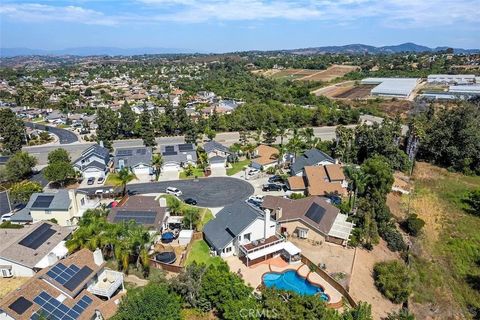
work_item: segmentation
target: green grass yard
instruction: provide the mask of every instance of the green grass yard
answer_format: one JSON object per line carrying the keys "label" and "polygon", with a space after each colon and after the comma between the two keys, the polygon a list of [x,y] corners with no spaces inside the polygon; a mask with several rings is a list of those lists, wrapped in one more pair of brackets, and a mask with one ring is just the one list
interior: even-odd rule
{"label": "green grass yard", "polygon": [[228,168],[227,171],[227,175],[230,176],[231,176],[241,171],[252,162],[251,161],[251,160],[246,159],[248,160],[244,160],[229,164],[231,165],[231,168]]}
{"label": "green grass yard", "polygon": [[194,262],[198,264],[205,263],[203,264],[217,266],[224,262],[222,260],[220,257],[214,257],[210,256],[210,249],[207,243],[203,240],[199,240],[194,242],[191,249],[186,262],[186,266]]}
{"label": "green grass yard", "polygon": [[193,179],[196,177],[204,177],[204,173],[202,169],[200,168],[194,168],[193,173],[191,176],[187,176],[184,170],[180,172],[179,176],[181,180],[182,179]]}

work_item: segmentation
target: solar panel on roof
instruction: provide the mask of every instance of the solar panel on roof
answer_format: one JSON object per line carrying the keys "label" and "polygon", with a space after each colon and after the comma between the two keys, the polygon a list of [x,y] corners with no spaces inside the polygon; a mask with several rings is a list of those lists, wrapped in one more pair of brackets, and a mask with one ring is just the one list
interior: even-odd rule
{"label": "solar panel on roof", "polygon": [[64,287],[71,291],[73,291],[90,275],[93,271],[93,270],[86,266],[85,266],[77,272],[69,281],[64,284]]}
{"label": "solar panel on roof", "polygon": [[56,231],[52,229],[50,224],[45,223],[41,225],[26,237],[19,242],[20,245],[36,250],[52,236],[56,233]]}
{"label": "solar panel on roof", "polygon": [[133,154],[132,150],[118,150],[117,152],[117,156],[132,156]]}
{"label": "solar panel on roof", "polygon": [[178,153],[174,151],[166,151],[161,154],[165,156],[177,155]]}
{"label": "solar panel on roof", "polygon": [[145,155],[147,150],[145,149],[137,149],[136,153],[140,155]]}
{"label": "solar panel on roof", "polygon": [[193,148],[193,144],[180,144],[178,147],[180,152],[192,151],[194,150]]}
{"label": "solar panel on roof", "polygon": [[16,312],[16,313],[21,315],[22,314],[29,308],[33,305],[33,303],[25,298],[23,297],[19,297],[19,298],[9,305],[9,308]]}
{"label": "solar panel on roof", "polygon": [[85,266],[81,269],[75,265],[66,266],[61,263],[58,263],[47,272],[47,275],[62,285],[68,290],[73,291],[77,288],[79,284],[85,280],[93,271],[89,267]]}
{"label": "solar panel on roof", "polygon": [[156,218],[157,212],[151,211],[118,211],[113,220],[115,222],[128,221],[132,220],[139,224],[154,224]]}
{"label": "solar panel on roof", "polygon": [[313,221],[317,223],[319,223],[323,217],[326,211],[325,208],[322,207],[316,203],[313,203],[308,210],[305,215],[307,217]]}
{"label": "solar panel on roof", "polygon": [[175,147],[173,146],[166,146],[165,148],[165,152],[171,152],[175,151]]}
{"label": "solar panel on roof", "polygon": [[46,292],[42,291],[34,300],[35,303],[40,306],[40,310],[33,314],[30,318],[34,320],[43,319],[61,320],[59,319],[73,320],[78,319],[88,306],[92,304],[93,300],[89,297],[85,295],[71,308],[55,299]]}
{"label": "solar panel on roof", "polygon": [[36,199],[32,205],[32,208],[48,208],[55,197],[52,195],[39,195]]}

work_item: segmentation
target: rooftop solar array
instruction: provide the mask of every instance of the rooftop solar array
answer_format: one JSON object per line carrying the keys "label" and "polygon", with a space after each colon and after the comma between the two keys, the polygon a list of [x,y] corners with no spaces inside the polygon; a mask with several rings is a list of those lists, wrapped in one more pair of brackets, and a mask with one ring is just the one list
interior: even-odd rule
{"label": "rooftop solar array", "polygon": [[166,146],[165,148],[165,152],[173,152],[175,151],[175,147],[173,146]]}
{"label": "rooftop solar array", "polygon": [[48,208],[55,197],[52,195],[39,195],[36,199],[32,205],[32,208]]}
{"label": "rooftop solar array", "polygon": [[145,149],[138,149],[137,148],[136,153],[140,155],[145,155],[147,150]]}
{"label": "rooftop solar array", "polygon": [[173,155],[177,155],[177,152],[173,151],[166,151],[162,153],[162,155],[167,156]]}
{"label": "rooftop solar array", "polygon": [[67,267],[61,263],[59,263],[46,273],[46,274],[69,290],[74,291],[93,271],[89,267],[85,266],[81,269],[75,265],[71,265]]}
{"label": "rooftop solar array", "polygon": [[116,155],[119,156],[132,156],[133,154],[132,150],[118,150]]}
{"label": "rooftop solar array", "polygon": [[320,223],[321,220],[325,214],[326,211],[327,210],[316,203],[313,203],[308,210],[305,215],[307,217],[313,221],[317,223]]}
{"label": "rooftop solar array", "polygon": [[194,149],[193,150],[193,145],[189,143],[185,144],[180,144],[178,147],[180,152],[193,151]]}
{"label": "rooftop solar array", "polygon": [[31,233],[26,237],[19,242],[20,245],[36,250],[52,236],[57,232],[53,229],[52,229],[50,224],[44,223],[37,228]]}
{"label": "rooftop solar array", "polygon": [[19,297],[19,298],[9,305],[9,308],[16,312],[16,313],[21,315],[22,314],[29,308],[33,305],[33,303],[25,298],[23,297]]}
{"label": "rooftop solar array", "polygon": [[133,220],[137,223],[140,224],[154,224],[156,218],[157,212],[151,211],[118,211],[114,218],[114,222],[128,221]]}
{"label": "rooftop solar array", "polygon": [[33,320],[45,319],[60,320],[74,320],[79,318],[80,316],[88,306],[92,304],[93,300],[85,294],[72,308],[67,306],[51,296],[47,292],[42,291],[33,301],[40,306],[40,310],[33,314],[31,318]]}

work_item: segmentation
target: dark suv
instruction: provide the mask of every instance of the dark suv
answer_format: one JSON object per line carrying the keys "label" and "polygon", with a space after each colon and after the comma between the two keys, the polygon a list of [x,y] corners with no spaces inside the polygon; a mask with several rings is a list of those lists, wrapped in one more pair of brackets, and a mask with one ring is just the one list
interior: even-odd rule
{"label": "dark suv", "polygon": [[263,186],[262,190],[265,191],[281,191],[283,188],[283,186],[278,184],[269,183],[264,185]]}

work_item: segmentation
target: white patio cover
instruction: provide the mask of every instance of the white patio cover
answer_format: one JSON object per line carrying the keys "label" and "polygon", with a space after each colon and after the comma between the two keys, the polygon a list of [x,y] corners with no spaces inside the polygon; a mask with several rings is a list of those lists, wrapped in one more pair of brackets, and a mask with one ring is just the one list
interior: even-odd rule
{"label": "white patio cover", "polygon": [[254,260],[256,259],[281,250],[286,250],[290,255],[294,255],[300,253],[301,251],[300,249],[296,247],[293,243],[289,242],[282,242],[250,253],[245,256],[250,260]]}

